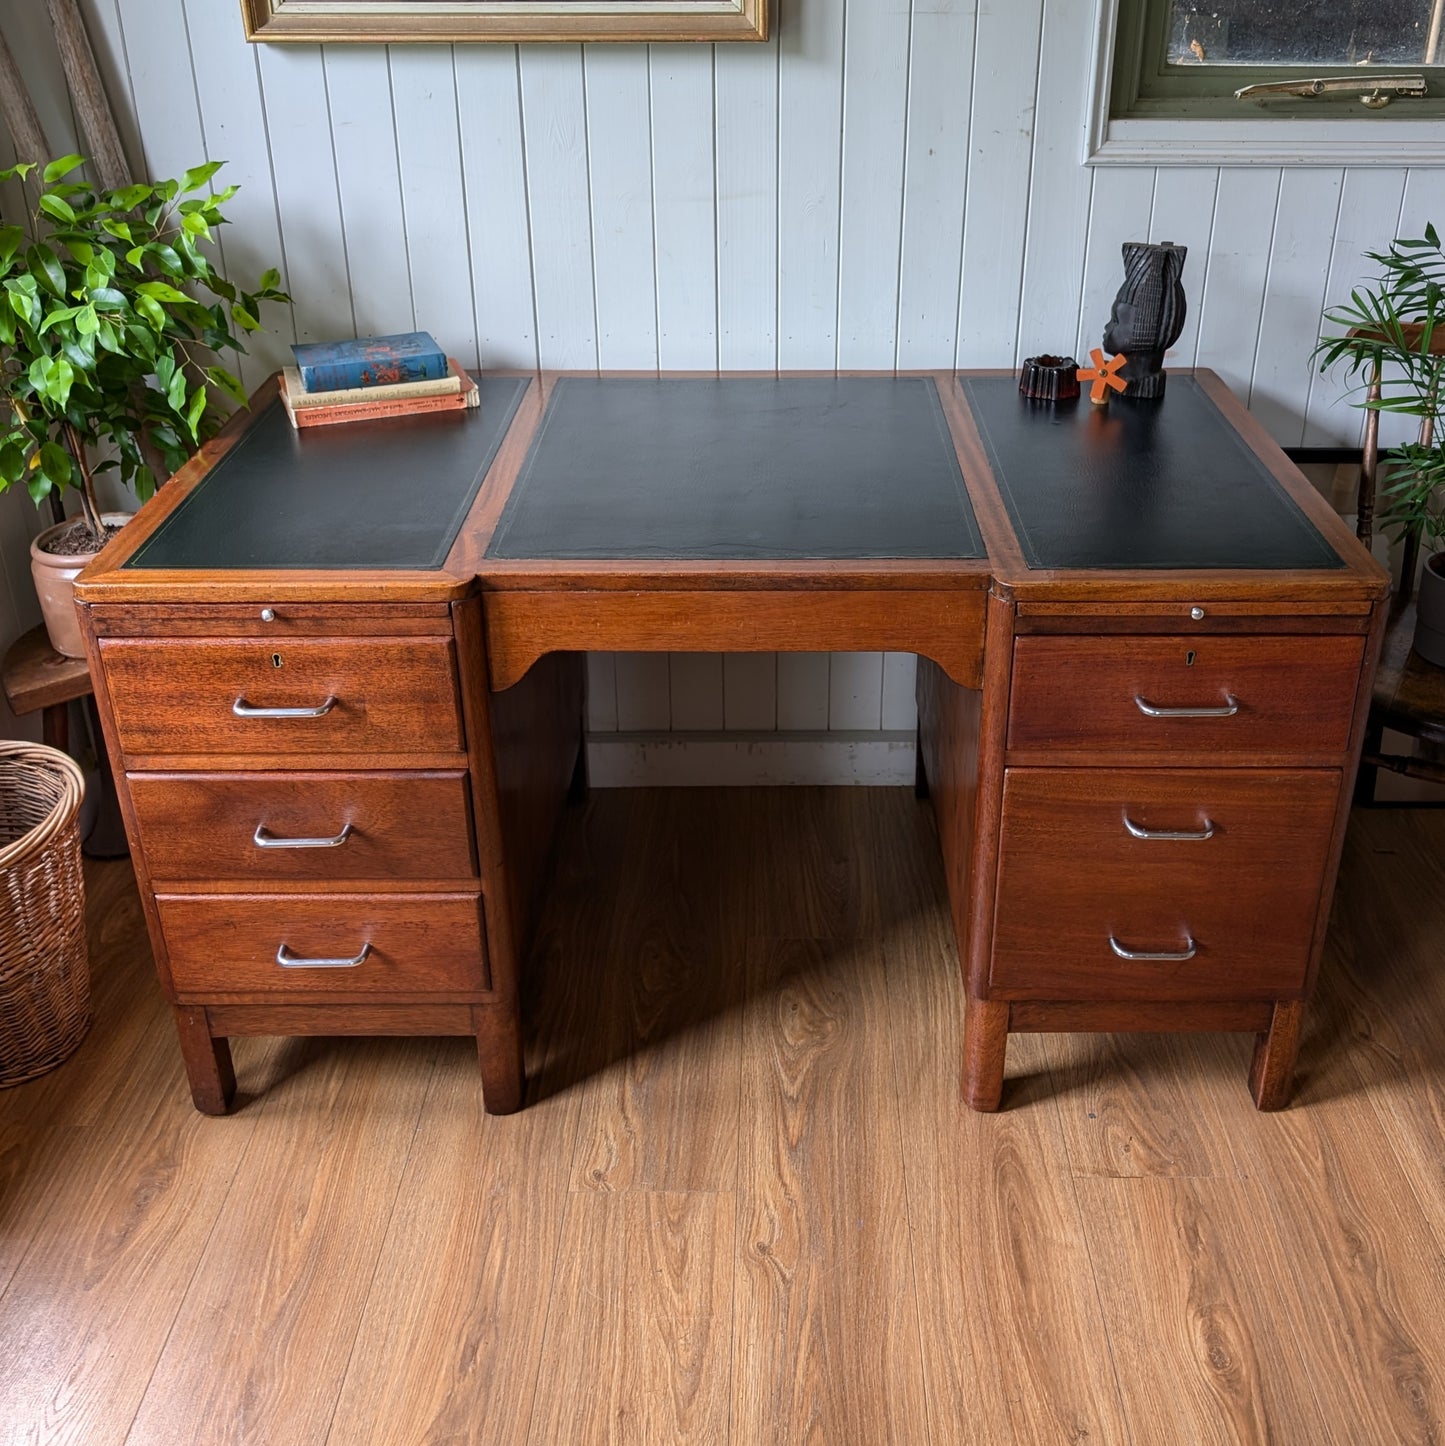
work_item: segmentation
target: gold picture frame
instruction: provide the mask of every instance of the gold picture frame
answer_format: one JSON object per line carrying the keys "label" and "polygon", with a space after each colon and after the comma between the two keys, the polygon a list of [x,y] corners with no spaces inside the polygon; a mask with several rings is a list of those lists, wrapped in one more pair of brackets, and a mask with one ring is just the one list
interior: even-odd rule
{"label": "gold picture frame", "polygon": [[768,38],[770,0],[241,0],[246,38],[254,42],[347,42],[364,43],[541,42],[762,41]]}

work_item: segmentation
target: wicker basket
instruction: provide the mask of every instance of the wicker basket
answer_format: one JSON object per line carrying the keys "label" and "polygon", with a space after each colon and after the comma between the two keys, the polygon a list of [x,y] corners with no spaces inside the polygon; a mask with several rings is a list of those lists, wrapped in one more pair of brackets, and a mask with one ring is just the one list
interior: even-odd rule
{"label": "wicker basket", "polygon": [[84,785],[80,770],[68,756],[50,747],[0,740],[0,1087],[12,1086],[45,1073],[65,1060],[79,1045],[90,1025],[89,980],[78,815]]}

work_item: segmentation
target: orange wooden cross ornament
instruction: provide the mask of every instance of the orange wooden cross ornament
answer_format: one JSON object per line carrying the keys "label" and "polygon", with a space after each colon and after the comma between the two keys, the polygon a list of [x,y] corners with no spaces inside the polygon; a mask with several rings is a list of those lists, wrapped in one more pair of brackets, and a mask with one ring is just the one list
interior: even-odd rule
{"label": "orange wooden cross ornament", "polygon": [[1127,388],[1127,381],[1117,374],[1127,362],[1126,354],[1120,353],[1106,361],[1101,349],[1095,348],[1089,353],[1094,364],[1092,368],[1080,368],[1077,373],[1080,382],[1091,381],[1090,400],[1093,404],[1102,405],[1107,402],[1109,389],[1122,393]]}

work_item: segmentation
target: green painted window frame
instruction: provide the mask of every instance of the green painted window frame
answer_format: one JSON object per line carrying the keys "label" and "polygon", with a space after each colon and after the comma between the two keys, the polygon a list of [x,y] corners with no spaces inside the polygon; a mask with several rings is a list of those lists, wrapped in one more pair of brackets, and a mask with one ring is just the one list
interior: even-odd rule
{"label": "green painted window frame", "polygon": [[[1395,121],[1445,119],[1445,66],[1392,66],[1394,72],[1424,75],[1430,92],[1424,100],[1397,100],[1381,110],[1372,110],[1355,101],[1340,99],[1281,99],[1259,104],[1236,100],[1233,92],[1245,85],[1300,78],[1304,73],[1299,66],[1170,66],[1166,59],[1172,5],[1167,0],[1119,0],[1111,74],[1109,115],[1113,119],[1199,119],[1243,121],[1282,119]],[[1345,68],[1321,70],[1325,74],[1342,73]]]}

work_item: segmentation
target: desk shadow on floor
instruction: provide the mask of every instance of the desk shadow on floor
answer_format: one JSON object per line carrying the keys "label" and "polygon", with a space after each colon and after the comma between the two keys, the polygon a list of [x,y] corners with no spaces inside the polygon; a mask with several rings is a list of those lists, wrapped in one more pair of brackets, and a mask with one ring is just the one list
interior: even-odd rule
{"label": "desk shadow on floor", "polygon": [[[883,971],[883,939],[905,928],[934,928],[948,915],[932,811],[905,789],[849,788],[599,790],[564,826],[557,867],[525,978],[523,1001],[530,1103],[564,1091],[623,1060],[734,1016],[758,995],[807,983],[823,973],[846,988],[851,971]],[[773,941],[804,941],[807,947],[773,948]]]}

